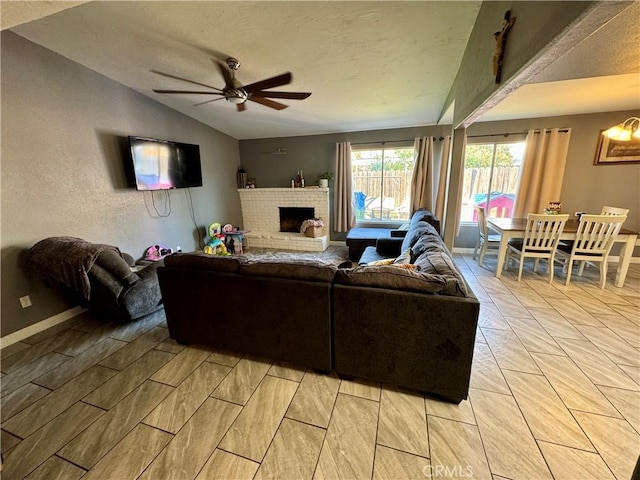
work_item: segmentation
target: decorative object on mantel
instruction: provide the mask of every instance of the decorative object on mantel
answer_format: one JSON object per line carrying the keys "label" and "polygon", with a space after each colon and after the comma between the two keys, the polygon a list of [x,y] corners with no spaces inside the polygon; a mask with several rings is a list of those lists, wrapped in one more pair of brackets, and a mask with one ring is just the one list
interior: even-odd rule
{"label": "decorative object on mantel", "polygon": [[256,180],[253,178],[249,178],[245,187],[246,188],[256,188]]}
{"label": "decorative object on mantel", "polygon": [[324,188],[328,188],[329,184],[329,180],[333,180],[333,174],[330,172],[326,171],[321,173],[318,177],[318,183],[319,187]]}
{"label": "decorative object on mantel", "polygon": [[294,188],[304,188],[305,186],[305,182],[302,170],[298,170],[296,176],[294,180],[294,185],[293,183]]}
{"label": "decorative object on mantel", "polygon": [[305,220],[302,224],[299,232],[307,237],[314,238],[323,236],[324,222],[322,218],[316,218]]}
{"label": "decorative object on mantel", "polygon": [[495,84],[499,84],[501,80],[502,66],[503,64],[504,50],[506,46],[507,35],[515,23],[516,17],[512,18],[510,10],[506,10],[501,30],[494,33],[493,35],[496,42],[495,50],[493,56],[493,73],[495,77]]}
{"label": "decorative object on mantel", "polygon": [[602,132],[602,134],[610,139],[618,141],[631,141],[633,137],[640,139],[640,118],[636,117],[630,117],[625,121]]}
{"label": "decorative object on mantel", "polygon": [[636,117],[630,117],[622,123],[600,132],[594,161],[594,165],[629,164],[640,163],[640,118]]}
{"label": "decorative object on mantel", "polygon": [[248,175],[245,171],[242,166],[239,166],[236,176],[237,178],[237,187],[240,188],[245,188],[247,184]]}

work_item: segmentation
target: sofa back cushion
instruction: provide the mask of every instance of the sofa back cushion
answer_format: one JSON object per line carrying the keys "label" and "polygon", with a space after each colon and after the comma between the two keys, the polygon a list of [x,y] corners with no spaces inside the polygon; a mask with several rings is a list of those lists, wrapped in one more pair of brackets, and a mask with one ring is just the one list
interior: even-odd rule
{"label": "sofa back cushion", "polygon": [[443,293],[447,295],[460,296],[468,296],[469,292],[465,281],[448,252],[436,251],[425,251],[415,260],[414,265],[415,269],[419,272],[440,277],[445,281],[445,288]]}
{"label": "sofa back cushion", "polygon": [[440,225],[440,221],[433,213],[428,210],[424,209],[420,209],[415,211],[412,217],[410,222],[410,226],[415,222],[424,221],[432,225],[436,230],[439,235],[441,230]]}
{"label": "sofa back cushion", "polygon": [[331,283],[337,270],[336,266],[315,261],[307,260],[261,260],[257,261],[250,261],[240,266],[239,273],[245,275],[273,277],[320,282]]}
{"label": "sofa back cushion", "polygon": [[449,253],[439,235],[435,234],[425,234],[420,237],[413,245],[411,248],[411,263],[414,263],[416,259],[426,252],[440,252]]}
{"label": "sofa back cushion", "polygon": [[454,283],[458,280],[452,275],[433,274],[413,269],[408,269],[393,265],[381,265],[377,266],[362,266],[349,270],[339,270],[336,274],[335,283],[343,285],[382,288],[386,289],[419,293],[425,293],[455,296],[467,296],[465,288],[460,288]]}
{"label": "sofa back cushion", "polygon": [[401,248],[401,252],[404,252],[415,244],[421,236],[426,235],[439,235],[435,229],[432,225],[423,221],[419,221],[414,223],[413,222],[404,238]]}
{"label": "sofa back cushion", "polygon": [[201,270],[213,270],[221,272],[229,273],[238,272],[240,265],[247,262],[246,257],[217,256],[201,253],[175,253],[164,258],[164,263],[166,267],[187,268]]}

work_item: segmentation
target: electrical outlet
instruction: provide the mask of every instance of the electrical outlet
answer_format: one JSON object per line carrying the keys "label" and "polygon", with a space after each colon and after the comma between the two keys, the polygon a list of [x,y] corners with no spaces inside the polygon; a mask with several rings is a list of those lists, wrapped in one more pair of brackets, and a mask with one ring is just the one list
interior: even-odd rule
{"label": "electrical outlet", "polygon": [[22,308],[26,308],[32,306],[32,303],[28,294],[25,296],[19,298]]}

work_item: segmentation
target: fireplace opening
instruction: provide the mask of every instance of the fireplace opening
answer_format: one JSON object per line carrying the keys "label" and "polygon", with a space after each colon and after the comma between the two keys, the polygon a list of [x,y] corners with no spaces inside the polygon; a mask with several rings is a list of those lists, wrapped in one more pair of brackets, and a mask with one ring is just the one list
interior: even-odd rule
{"label": "fireplace opening", "polygon": [[310,219],[314,218],[315,211],[313,207],[279,207],[280,221],[280,232],[293,232],[300,233],[300,229],[304,221]]}

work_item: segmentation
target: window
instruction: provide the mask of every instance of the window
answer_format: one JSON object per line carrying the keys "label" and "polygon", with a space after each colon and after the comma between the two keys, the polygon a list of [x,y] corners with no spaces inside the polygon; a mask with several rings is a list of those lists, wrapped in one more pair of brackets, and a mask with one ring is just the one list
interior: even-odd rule
{"label": "window", "polygon": [[517,193],[518,183],[524,156],[525,142],[513,142],[511,143],[492,143],[468,144],[465,153],[465,162],[462,199],[461,221],[476,222],[474,205],[484,206],[488,217],[497,217],[510,218]]}
{"label": "window", "polygon": [[394,148],[383,146],[375,148],[352,149],[352,155],[351,159],[355,210],[357,221],[405,220],[409,218],[410,212],[410,205],[411,183],[414,164],[414,147],[406,145]]}

